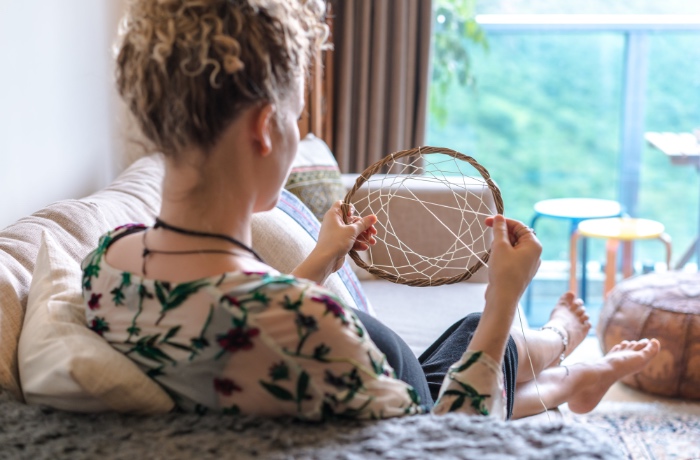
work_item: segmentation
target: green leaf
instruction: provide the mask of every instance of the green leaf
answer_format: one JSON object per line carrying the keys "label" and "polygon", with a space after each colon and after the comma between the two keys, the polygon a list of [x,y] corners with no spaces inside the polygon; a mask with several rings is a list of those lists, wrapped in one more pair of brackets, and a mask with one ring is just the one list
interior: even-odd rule
{"label": "green leaf", "polygon": [[155,345],[161,334],[157,334],[154,336],[147,336],[140,339],[138,341],[126,354],[134,352],[150,360],[162,363],[168,361],[173,363],[177,362]]}
{"label": "green leaf", "polygon": [[264,305],[268,305],[270,301],[270,298],[264,293],[258,292],[254,292],[252,298],[252,300],[257,301],[264,304]]}
{"label": "green leaf", "polygon": [[84,270],[84,274],[89,277],[98,275],[98,274],[100,270],[100,266],[97,264],[89,264]]}
{"label": "green leaf", "polygon": [[331,349],[324,344],[323,343],[315,347],[313,354],[314,359],[316,359],[320,361],[326,361],[325,357],[329,352],[330,354]]}
{"label": "green leaf", "polygon": [[448,411],[448,412],[452,412],[457,410],[461,408],[463,405],[465,401],[465,397],[466,396],[462,395],[455,399],[455,400],[450,407]]}
{"label": "green leaf", "polygon": [[302,306],[303,302],[301,299],[297,299],[299,300],[293,302],[286,294],[284,297],[283,308],[286,310],[298,311],[298,309]]}
{"label": "green leaf", "polygon": [[452,380],[456,382],[456,383],[460,385],[470,397],[480,396],[479,394],[472,386],[454,379]]}
{"label": "green leaf", "polygon": [[465,393],[459,390],[451,389],[449,389],[442,393],[443,396],[455,395],[454,396],[464,395]]}
{"label": "green leaf", "polygon": [[167,295],[161,283],[157,281],[154,283],[156,294],[156,296],[161,305],[163,306],[167,305]]}
{"label": "green leaf", "polygon": [[167,311],[178,307],[201,288],[209,284],[208,281],[202,280],[178,284],[175,288],[170,291],[167,301]]}
{"label": "green leaf", "polygon": [[417,405],[420,404],[420,397],[415,389],[411,387],[410,387],[406,389],[412,402]]}
{"label": "green leaf", "polygon": [[118,287],[109,292],[113,295],[113,303],[117,306],[123,305],[123,301],[125,297],[125,296],[122,291],[121,287]]}
{"label": "green leaf", "polygon": [[294,401],[295,399],[291,392],[282,387],[262,381],[258,382],[270,393],[278,399],[286,401]]}
{"label": "green leaf", "polygon": [[300,402],[306,398],[306,392],[308,387],[309,381],[309,376],[304,370],[299,377],[297,384],[297,402]]}
{"label": "green leaf", "polygon": [[181,328],[181,326],[179,325],[174,327],[169,330],[161,341],[161,342],[165,342],[169,339],[175,336]]}
{"label": "green leaf", "polygon": [[458,373],[463,371],[467,369],[476,362],[477,362],[482,355],[482,354],[481,350],[477,352],[473,353],[467,361],[463,364],[457,367],[450,368],[449,371],[452,373]]}
{"label": "green leaf", "polygon": [[127,272],[123,272],[122,275],[122,286],[126,287],[127,286],[131,285],[131,273]]}
{"label": "green leaf", "polygon": [[160,376],[164,374],[163,370],[164,366],[160,366],[156,368],[149,369],[146,373],[148,377],[153,378]]}
{"label": "green leaf", "polygon": [[270,376],[273,381],[284,380],[289,380],[289,369],[285,362],[281,361],[280,363],[273,365],[270,371]]}
{"label": "green leaf", "polygon": [[241,414],[241,410],[239,406],[235,404],[231,406],[223,409],[222,413],[225,415],[239,415]]}
{"label": "green leaf", "polygon": [[91,282],[93,277],[99,277],[100,268],[98,264],[91,263],[85,267],[83,274],[83,287],[88,290],[91,289]]}
{"label": "green leaf", "polygon": [[189,346],[185,345],[175,342],[167,342],[168,345],[174,348],[176,348],[183,351],[191,352],[195,352],[196,350]]}
{"label": "green leaf", "polygon": [[146,287],[142,284],[139,286],[138,293],[142,301],[143,299],[144,298],[149,298],[149,299],[153,298],[153,294],[149,293]]}
{"label": "green leaf", "polygon": [[483,396],[478,398],[472,398],[471,405],[471,407],[478,411],[480,414],[485,415],[489,415],[489,413],[487,409],[486,409],[483,404],[484,400]]}
{"label": "green leaf", "polygon": [[321,420],[324,421],[329,421],[335,419],[335,415],[333,407],[328,401],[324,401],[322,402],[321,411]]}
{"label": "green leaf", "polygon": [[156,281],[155,283],[156,295],[161,305],[161,314],[156,323],[158,325],[165,315],[166,312],[178,307],[188,299],[191,295],[195,293],[201,288],[209,284],[207,280],[200,280],[191,282],[178,284],[174,289],[170,290],[170,283]]}
{"label": "green leaf", "polygon": [[369,350],[367,354],[370,361],[374,371],[378,376],[383,374],[383,369],[384,371],[382,364],[375,361],[372,357],[371,352],[370,354]]}
{"label": "green leaf", "polygon": [[365,334],[364,328],[359,325],[356,321],[354,325],[355,326],[356,332],[359,338],[363,338]]}

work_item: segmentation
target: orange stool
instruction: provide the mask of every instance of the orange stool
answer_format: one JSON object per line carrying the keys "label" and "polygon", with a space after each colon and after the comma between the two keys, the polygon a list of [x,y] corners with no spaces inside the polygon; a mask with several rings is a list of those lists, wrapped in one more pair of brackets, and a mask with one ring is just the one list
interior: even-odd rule
{"label": "orange stool", "polygon": [[570,279],[570,290],[576,292],[577,285],[576,281],[577,241],[581,237],[607,238],[606,249],[607,256],[606,267],[606,276],[604,286],[604,297],[614,287],[616,279],[616,259],[619,243],[623,241],[623,258],[622,269],[624,278],[630,277],[633,273],[632,244],[633,240],[652,239],[660,239],[666,247],[666,263],[669,270],[671,261],[671,238],[665,231],[664,225],[659,222],[646,219],[623,217],[617,218],[591,219],[580,222],[576,231],[572,234],[570,244],[570,258],[571,262]]}

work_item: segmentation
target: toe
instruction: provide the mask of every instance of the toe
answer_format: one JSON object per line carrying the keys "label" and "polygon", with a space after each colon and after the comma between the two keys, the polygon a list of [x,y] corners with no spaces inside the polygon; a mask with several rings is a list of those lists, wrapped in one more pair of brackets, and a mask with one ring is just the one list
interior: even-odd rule
{"label": "toe", "polygon": [[654,354],[655,354],[660,350],[661,346],[660,342],[655,338],[652,338],[647,345],[647,349],[653,353]]}
{"label": "toe", "polygon": [[659,352],[660,348],[660,342],[656,339],[651,339],[644,342],[643,347],[637,351],[643,355],[647,359],[651,359]]}
{"label": "toe", "polygon": [[569,291],[570,292],[567,292],[560,297],[560,301],[569,304],[573,302],[575,296],[573,292]]}

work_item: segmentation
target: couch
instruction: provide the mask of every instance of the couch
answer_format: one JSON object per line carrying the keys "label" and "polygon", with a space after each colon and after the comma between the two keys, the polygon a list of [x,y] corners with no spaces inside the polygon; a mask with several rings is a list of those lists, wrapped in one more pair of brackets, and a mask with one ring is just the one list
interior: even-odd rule
{"label": "couch", "polygon": [[[234,419],[212,415],[171,413],[166,402],[156,404],[158,390],[140,382],[141,398],[128,401],[134,394],[134,384],[115,388],[111,379],[134,370],[118,368],[107,359],[98,370],[70,371],[54,378],[72,382],[74,394],[86,394],[94,405],[77,409],[89,415],[74,413],[80,402],[50,395],[42,400],[41,391],[23,392],[17,349],[24,326],[23,340],[30,346],[38,339],[27,332],[25,313],[29,300],[42,294],[32,281],[38,254],[41,261],[48,240],[54,241],[56,254],[73,267],[94,247],[101,233],[127,222],[152,222],[159,208],[159,192],[163,169],[158,157],[145,157],[135,162],[106,188],[85,198],[58,202],[14,223],[0,233],[0,428],[0,458],[91,458],[98,455],[105,458],[149,457],[188,458],[215,458],[226,452],[236,452],[235,458],[392,458],[424,458],[430,457],[471,458],[488,453],[497,458],[568,458],[618,458],[619,454],[608,438],[590,428],[567,425],[558,420],[551,422],[522,421],[509,423],[454,414],[447,417],[427,416],[393,420],[310,427],[287,420],[258,420],[246,417]],[[445,328],[464,314],[483,308],[484,272],[467,283],[436,288],[411,288],[368,277],[346,265],[339,274],[330,278],[327,285],[351,305],[374,313],[404,337],[418,354]],[[272,224],[283,233],[291,226],[274,214],[280,212],[279,208],[256,218],[254,225],[254,247],[270,262],[283,246],[289,254],[276,265],[282,271],[290,270],[313,245],[313,238],[302,238],[290,252],[290,239],[268,230]],[[76,347],[72,352],[89,361],[95,352],[91,347]],[[36,388],[54,391],[53,380],[44,381]],[[358,296],[365,296],[366,304],[358,305]],[[44,311],[36,310],[33,317],[43,317]],[[154,395],[144,402],[144,394]],[[142,411],[152,415],[132,415]],[[56,363],[43,361],[49,367]]]}

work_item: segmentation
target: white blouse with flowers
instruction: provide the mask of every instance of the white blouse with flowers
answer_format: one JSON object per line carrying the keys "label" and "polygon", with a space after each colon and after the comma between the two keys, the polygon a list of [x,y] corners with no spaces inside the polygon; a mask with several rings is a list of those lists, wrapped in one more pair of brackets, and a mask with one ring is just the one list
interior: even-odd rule
{"label": "white blouse with flowers", "polygon": [[83,261],[83,289],[89,327],[137,364],[166,390],[181,409],[197,411],[213,410],[233,414],[253,414],[265,416],[291,415],[304,420],[320,420],[334,418],[387,418],[428,412],[441,413],[456,411],[504,418],[506,409],[501,366],[481,352],[467,352],[450,369],[441,388],[439,398],[433,407],[422,405],[417,394],[410,385],[396,378],[385,357],[370,339],[357,316],[326,289],[309,281],[271,271],[262,273],[234,272],[183,283],[171,283],[144,278],[110,267],[103,259],[109,245],[121,236],[146,229],[142,224],[116,228],[102,237],[98,247]]}

